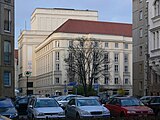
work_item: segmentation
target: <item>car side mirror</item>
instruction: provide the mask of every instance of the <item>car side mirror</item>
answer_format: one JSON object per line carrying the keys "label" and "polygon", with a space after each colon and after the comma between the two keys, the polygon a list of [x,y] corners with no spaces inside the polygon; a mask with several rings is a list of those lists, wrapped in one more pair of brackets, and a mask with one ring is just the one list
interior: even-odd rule
{"label": "car side mirror", "polygon": [[15,108],[19,108],[19,105],[17,104],[16,103]]}

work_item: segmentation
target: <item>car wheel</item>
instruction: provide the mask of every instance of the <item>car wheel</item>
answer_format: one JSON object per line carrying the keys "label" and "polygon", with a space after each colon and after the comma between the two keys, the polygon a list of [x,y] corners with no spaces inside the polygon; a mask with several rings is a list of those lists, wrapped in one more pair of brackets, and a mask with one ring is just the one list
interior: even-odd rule
{"label": "car wheel", "polygon": [[80,116],[78,112],[76,115],[76,119],[80,120],[78,119],[80,119]]}
{"label": "car wheel", "polygon": [[125,115],[122,111],[120,115],[120,120],[125,120]]}
{"label": "car wheel", "polygon": [[158,111],[157,112],[157,116],[160,117],[160,110]]}

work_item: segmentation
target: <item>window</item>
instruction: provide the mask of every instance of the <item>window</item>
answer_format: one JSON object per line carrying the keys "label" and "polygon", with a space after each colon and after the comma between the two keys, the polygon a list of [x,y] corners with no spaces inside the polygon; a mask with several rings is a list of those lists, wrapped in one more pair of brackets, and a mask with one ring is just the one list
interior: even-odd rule
{"label": "window", "polygon": [[124,71],[127,72],[128,72],[128,66],[124,66]]}
{"label": "window", "polygon": [[139,20],[142,20],[143,18],[143,12],[141,10],[139,13]]}
{"label": "window", "polygon": [[139,49],[139,56],[142,56],[142,46],[140,46]]}
{"label": "window", "polygon": [[11,11],[7,9],[4,9],[4,31],[9,32],[11,31]]}
{"label": "window", "polygon": [[158,0],[156,0],[154,4],[154,14],[155,16],[159,16],[160,14],[160,1]]}
{"label": "window", "polygon": [[108,84],[109,82],[109,77],[106,77],[105,75],[104,80],[104,84]]}
{"label": "window", "polygon": [[6,2],[11,3],[11,0],[3,0]]}
{"label": "window", "polygon": [[11,43],[8,41],[4,41],[4,63],[7,64],[11,64]]}
{"label": "window", "polygon": [[154,31],[153,34],[153,49],[155,49],[156,43],[156,37],[154,36],[156,36]]}
{"label": "window", "polygon": [[117,42],[116,44],[115,42],[115,48],[118,48],[119,47]]}
{"label": "window", "polygon": [[33,87],[33,82],[28,82],[27,85],[29,87]]}
{"label": "window", "polygon": [[124,82],[125,84],[129,84],[129,79],[127,78],[125,78]]}
{"label": "window", "polygon": [[56,61],[59,61],[59,52],[56,52],[56,56],[54,57],[56,57]]}
{"label": "window", "polygon": [[140,72],[143,72],[143,65],[141,64],[139,64],[139,68]]}
{"label": "window", "polygon": [[55,47],[60,47],[60,45],[59,41],[55,41]]}
{"label": "window", "polygon": [[118,77],[115,77],[114,82],[116,84],[118,84]]}
{"label": "window", "polygon": [[4,86],[11,86],[11,72],[7,71],[4,71],[3,82]]}
{"label": "window", "polygon": [[55,82],[58,83],[59,83],[59,78],[55,78]]}
{"label": "window", "polygon": [[118,72],[118,65],[115,65],[114,69],[115,67],[115,72]]}
{"label": "window", "polygon": [[56,64],[56,71],[59,71],[59,64]]}
{"label": "window", "polygon": [[118,55],[119,57],[118,53],[115,53],[114,56],[114,61],[117,62],[118,62]]}
{"label": "window", "polygon": [[143,29],[141,27],[139,30],[139,37],[142,38],[143,36]]}
{"label": "window", "polygon": [[109,66],[105,64],[104,66],[104,70],[107,71],[109,70]]}
{"label": "window", "polygon": [[127,63],[128,63],[128,54],[124,54],[124,62]]}
{"label": "window", "polygon": [[128,49],[128,44],[127,43],[123,44],[126,46],[123,48]]}
{"label": "window", "polygon": [[159,48],[159,31],[155,32],[157,33],[157,48]]}
{"label": "window", "polygon": [[143,84],[141,80],[139,83],[139,90],[142,90],[143,86]]}
{"label": "window", "polygon": [[104,62],[108,62],[109,60],[109,53],[104,53]]}
{"label": "window", "polygon": [[94,42],[94,47],[98,47],[99,46],[97,41]]}
{"label": "window", "polygon": [[108,47],[108,42],[105,42],[105,47]]}
{"label": "window", "polygon": [[98,83],[98,81],[95,77],[94,82],[94,83]]}
{"label": "window", "polygon": [[73,41],[69,41],[69,47],[72,47],[73,45]]}

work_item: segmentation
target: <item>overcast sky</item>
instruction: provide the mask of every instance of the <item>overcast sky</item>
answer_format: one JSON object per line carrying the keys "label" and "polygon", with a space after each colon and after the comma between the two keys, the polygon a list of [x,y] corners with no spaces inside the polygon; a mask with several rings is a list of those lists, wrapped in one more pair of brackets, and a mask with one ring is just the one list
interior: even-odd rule
{"label": "overcast sky", "polygon": [[115,22],[128,23],[132,23],[132,0],[15,0],[15,46],[17,49],[17,40],[21,30],[24,30],[25,26],[25,20],[26,22],[26,27],[29,31],[30,27],[30,17],[35,8],[66,8],[82,10],[86,10],[86,9],[90,10],[94,10],[98,11],[99,19],[99,21]]}

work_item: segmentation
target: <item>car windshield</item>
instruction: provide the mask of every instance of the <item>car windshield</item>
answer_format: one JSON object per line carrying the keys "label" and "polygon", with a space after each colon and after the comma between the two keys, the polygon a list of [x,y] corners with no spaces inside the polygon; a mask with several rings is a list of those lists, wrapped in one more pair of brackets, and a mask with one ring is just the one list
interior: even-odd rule
{"label": "car windshield", "polygon": [[61,96],[53,98],[58,101],[60,101],[64,99],[65,98],[67,97],[65,96]]}
{"label": "car windshield", "polygon": [[58,103],[53,99],[38,99],[36,102],[35,106],[36,108],[39,107],[59,107]]}
{"label": "car windshield", "polygon": [[100,106],[100,103],[95,99],[78,99],[77,102],[77,106]]}
{"label": "car windshield", "polygon": [[14,107],[14,106],[11,100],[9,99],[0,99],[0,108],[7,108]]}
{"label": "car windshield", "polygon": [[122,99],[121,101],[121,105],[124,106],[143,106],[144,104],[139,100],[135,98],[130,98],[128,99]]}

